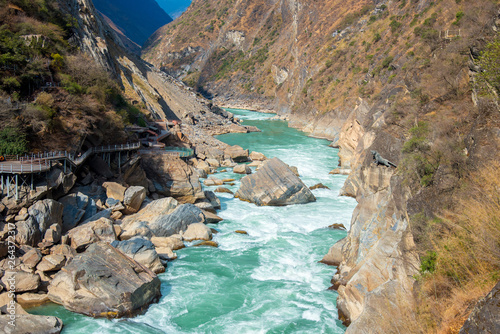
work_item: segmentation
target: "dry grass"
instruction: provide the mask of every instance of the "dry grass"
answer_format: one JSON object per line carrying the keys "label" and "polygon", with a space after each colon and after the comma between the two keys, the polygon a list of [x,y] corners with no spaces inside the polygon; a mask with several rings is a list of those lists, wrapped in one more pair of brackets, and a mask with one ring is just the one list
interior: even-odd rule
{"label": "dry grass", "polygon": [[500,164],[496,162],[471,175],[469,181],[458,194],[455,209],[444,213],[437,224],[435,219],[434,224],[440,227],[427,232],[427,237],[437,255],[435,270],[431,273],[424,273],[420,281],[421,286],[419,300],[419,316],[427,328],[426,332],[445,333],[457,333],[465,321],[476,302],[491,290],[500,277]]}

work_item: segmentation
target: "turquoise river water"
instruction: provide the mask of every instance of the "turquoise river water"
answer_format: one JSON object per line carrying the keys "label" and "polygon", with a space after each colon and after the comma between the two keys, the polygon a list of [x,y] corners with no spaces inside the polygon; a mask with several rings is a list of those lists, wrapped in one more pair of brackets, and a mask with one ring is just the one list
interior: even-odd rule
{"label": "turquoise river water", "polygon": [[[32,313],[59,316],[65,324],[63,333],[248,333],[344,333],[345,329],[337,318],[336,293],[327,289],[335,269],[318,262],[335,242],[345,236],[346,232],[327,228],[334,223],[341,223],[348,227],[355,202],[352,198],[338,196],[346,176],[327,174],[338,165],[337,151],[327,146],[329,141],[307,137],[304,133],[288,127],[286,122],[268,119],[274,115],[241,110],[228,109],[247,124],[257,126],[263,132],[246,134],[228,134],[219,136],[220,140],[232,145],[237,144],[252,151],[262,152],[268,157],[278,157],[290,165],[297,166],[303,181],[308,187],[320,182],[331,188],[314,190],[317,201],[309,204],[283,207],[260,207],[235,199],[231,195],[218,193],[222,203],[222,209],[218,213],[225,221],[210,226],[220,232],[213,237],[219,244],[219,248],[203,247],[189,247],[177,251],[178,259],[170,263],[165,273],[159,275],[162,282],[162,297],[159,303],[151,305],[145,314],[130,319],[112,320],[91,318],[70,312],[60,306],[52,304],[28,310]],[[241,176],[228,171],[214,175],[220,178],[236,178],[236,184],[230,188],[234,191],[238,189]],[[237,234],[234,230],[245,230],[249,235]]]}

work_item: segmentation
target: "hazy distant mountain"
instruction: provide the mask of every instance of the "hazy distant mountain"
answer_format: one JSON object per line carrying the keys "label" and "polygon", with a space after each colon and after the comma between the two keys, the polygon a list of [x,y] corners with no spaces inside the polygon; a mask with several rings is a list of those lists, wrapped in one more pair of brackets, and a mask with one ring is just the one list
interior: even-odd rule
{"label": "hazy distant mountain", "polygon": [[160,27],[172,21],[172,19],[158,4],[155,0],[143,0],[139,2],[132,0],[93,0],[94,4],[97,9],[111,20],[113,21],[117,28],[131,40],[141,46],[148,38],[152,34]]}
{"label": "hazy distant mountain", "polygon": [[159,5],[174,19],[178,17],[188,8],[192,1],[190,0],[156,0]]}

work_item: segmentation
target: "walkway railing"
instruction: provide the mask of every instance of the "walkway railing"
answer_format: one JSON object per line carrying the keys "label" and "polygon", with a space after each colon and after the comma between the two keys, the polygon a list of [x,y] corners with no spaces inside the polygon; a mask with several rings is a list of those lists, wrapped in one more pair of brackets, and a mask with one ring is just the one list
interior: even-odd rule
{"label": "walkway railing", "polygon": [[66,151],[53,151],[27,155],[19,157],[14,161],[8,161],[0,163],[0,173],[19,173],[23,174],[28,173],[36,173],[50,170],[52,160],[59,160],[63,159],[68,161],[75,166],[79,166],[92,154],[106,153],[135,150],[141,147],[140,142],[136,142],[134,143],[130,143],[118,145],[112,145],[96,147],[91,148],[79,156],[75,156],[75,155]]}

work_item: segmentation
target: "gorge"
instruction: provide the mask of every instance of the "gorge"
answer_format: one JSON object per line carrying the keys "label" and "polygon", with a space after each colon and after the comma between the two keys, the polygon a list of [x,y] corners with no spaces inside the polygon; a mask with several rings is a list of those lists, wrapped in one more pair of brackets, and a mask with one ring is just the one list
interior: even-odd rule
{"label": "gorge", "polygon": [[[134,143],[144,136],[140,151],[97,156],[68,173],[62,159],[49,177],[36,179],[34,190],[19,200],[10,192],[11,180],[0,207],[3,227],[1,246],[7,252],[9,223],[16,226],[14,271],[37,282],[16,298],[21,303],[34,291],[79,312],[77,305],[53,287],[70,287],[86,298],[94,298],[93,272],[77,269],[98,249],[125,253],[132,274],[153,284],[142,306],[127,298],[128,310],[105,308],[96,315],[111,317],[140,311],[152,302],[145,314],[124,320],[91,319],[50,305],[29,312],[60,316],[68,331],[229,332],[243,325],[248,332],[315,332],[380,333],[458,332],[471,313],[463,331],[474,333],[470,326],[499,322],[495,315],[486,321],[480,308],[470,312],[498,281],[498,214],[500,123],[498,111],[498,50],[500,22],[497,1],[353,1],[319,0],[312,3],[293,0],[253,1],[240,0],[194,1],[184,14],[149,37],[140,59],[86,0],[40,1],[31,7],[24,1],[0,2],[2,13],[2,75],[1,108],[3,165],[16,160],[16,154],[46,151],[94,152],[109,144]],[[244,173],[255,175],[263,157],[283,159],[283,170],[298,174],[307,187],[322,183],[306,200],[307,204],[271,207],[247,203],[267,204],[238,191]],[[75,206],[79,217],[69,224],[59,202]],[[1,263],[2,289],[10,290],[7,257]],[[388,167],[373,163],[372,150],[394,164]],[[181,249],[173,253],[175,243],[195,244],[204,239],[205,246]],[[60,217],[49,226],[40,209],[49,205],[48,213]],[[317,263],[330,247],[331,262],[337,269]],[[277,113],[274,117],[230,108],[240,108]],[[189,159],[172,157],[172,147],[189,155]],[[328,225],[342,223],[349,232],[328,229]],[[293,191],[277,187],[270,192],[289,194]],[[70,276],[90,283],[70,284]],[[112,301],[115,296],[107,290],[102,296]],[[162,282],[160,298],[156,273]]]}

